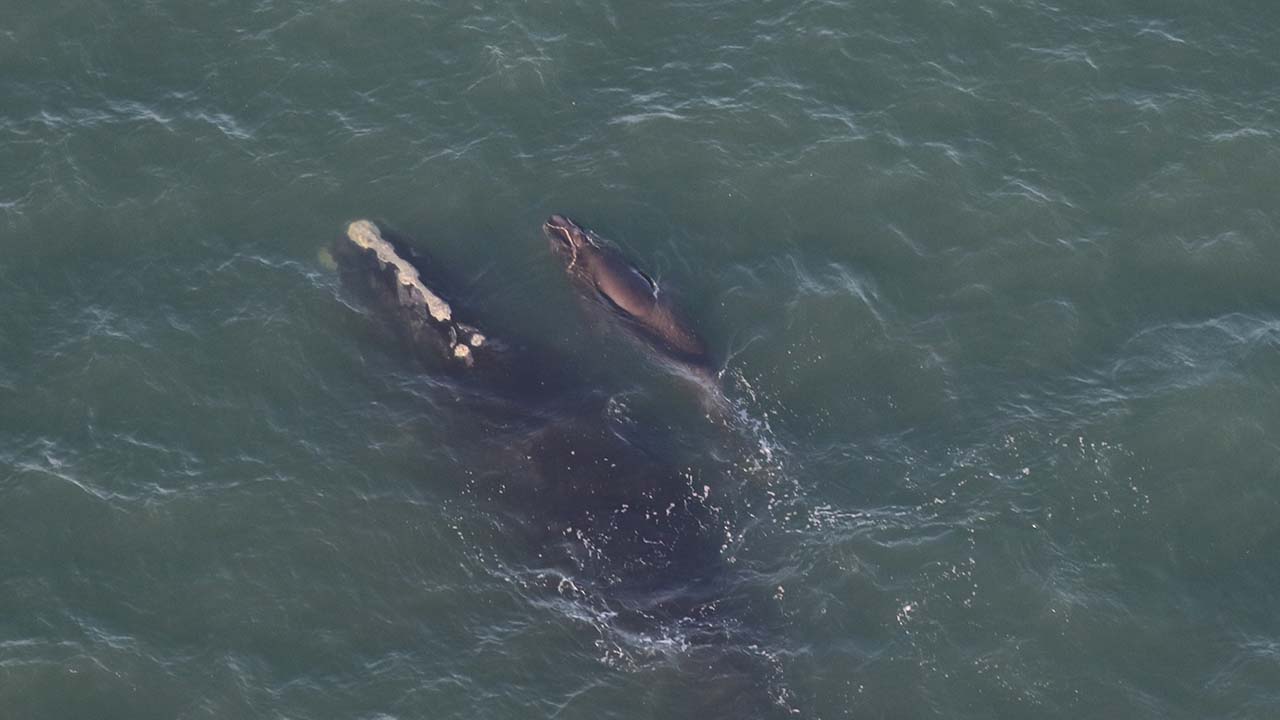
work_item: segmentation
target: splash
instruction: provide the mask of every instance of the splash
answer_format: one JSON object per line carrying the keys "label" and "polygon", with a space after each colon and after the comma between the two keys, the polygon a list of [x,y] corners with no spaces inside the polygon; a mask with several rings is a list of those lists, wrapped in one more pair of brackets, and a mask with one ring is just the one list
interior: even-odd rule
{"label": "splash", "polygon": [[747,452],[736,460],[737,467],[747,475],[771,485],[787,476],[786,465],[787,453],[783,444],[779,441],[770,421],[770,415],[776,415],[776,410],[767,409],[768,402],[741,371],[727,368],[722,375],[725,386],[732,390],[733,398],[725,394],[720,395],[723,411],[721,422],[734,434],[747,444]]}

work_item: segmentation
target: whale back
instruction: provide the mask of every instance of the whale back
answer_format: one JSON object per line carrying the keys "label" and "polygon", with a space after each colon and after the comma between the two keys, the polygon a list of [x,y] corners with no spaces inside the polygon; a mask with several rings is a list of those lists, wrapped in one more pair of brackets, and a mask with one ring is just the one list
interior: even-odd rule
{"label": "whale back", "polygon": [[575,287],[607,308],[635,338],[675,363],[683,374],[690,370],[696,380],[714,385],[716,373],[705,344],[653,278],[623,256],[617,249],[565,216],[554,214],[542,225],[553,252],[565,262],[565,270]]}
{"label": "whale back", "polygon": [[700,365],[707,364],[707,350],[703,342],[666,296],[661,294],[657,282],[616,253],[603,248],[599,256],[592,261],[592,280],[598,293],[654,343],[663,349],[678,355],[678,359]]}
{"label": "whale back", "polygon": [[657,283],[616,253],[601,249],[592,260],[590,266],[591,278],[598,293],[622,312],[636,319],[643,319],[653,315],[658,305]]}

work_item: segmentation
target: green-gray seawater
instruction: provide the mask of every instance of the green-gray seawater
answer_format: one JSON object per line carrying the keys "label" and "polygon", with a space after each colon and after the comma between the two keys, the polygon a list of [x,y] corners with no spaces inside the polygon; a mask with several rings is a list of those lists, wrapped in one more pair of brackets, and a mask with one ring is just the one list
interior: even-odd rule
{"label": "green-gray seawater", "polygon": [[[457,280],[448,300],[556,354],[627,433],[661,433],[660,450],[714,506],[730,636],[752,660],[763,718],[1272,718],[1280,714],[1280,93],[1280,5],[1266,2],[947,0],[639,3],[234,0],[149,2],[10,1],[0,15],[0,719],[277,718],[708,718],[718,679],[699,665],[708,649],[676,622],[625,625],[568,577],[549,583],[515,525],[539,521],[484,491],[508,468],[483,416],[458,388],[407,352],[388,317],[344,288],[323,252],[355,218],[373,218],[413,240]],[[572,216],[612,240],[668,287],[722,360],[730,421],[712,419],[686,386],[583,314],[538,227],[554,211]]]}

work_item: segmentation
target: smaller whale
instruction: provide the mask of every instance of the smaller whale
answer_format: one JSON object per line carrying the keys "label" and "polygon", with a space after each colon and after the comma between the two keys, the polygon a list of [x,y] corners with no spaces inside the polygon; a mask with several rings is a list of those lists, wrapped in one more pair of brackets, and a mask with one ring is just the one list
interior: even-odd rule
{"label": "smaller whale", "polygon": [[583,293],[598,300],[612,311],[634,334],[669,358],[693,371],[702,380],[712,380],[716,372],[704,342],[681,315],[654,279],[631,263],[617,250],[571,220],[559,214],[552,214],[542,228],[549,239],[553,252],[565,262],[565,269],[574,285]]}

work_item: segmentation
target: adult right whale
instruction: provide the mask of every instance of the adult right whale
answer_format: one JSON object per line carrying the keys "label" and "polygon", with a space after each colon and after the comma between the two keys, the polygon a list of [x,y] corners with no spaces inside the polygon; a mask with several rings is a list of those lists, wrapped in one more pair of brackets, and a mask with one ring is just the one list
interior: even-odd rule
{"label": "adult right whale", "polygon": [[[406,237],[366,220],[352,222],[331,250],[345,288],[381,309],[427,372],[443,381],[430,386],[442,395],[430,406],[450,413],[470,411],[476,422],[462,421],[467,441],[449,444],[454,451],[475,453],[482,462],[466,467],[468,480],[460,495],[478,500],[476,515],[509,538],[483,550],[531,601],[543,607],[565,607],[567,617],[587,620],[621,656],[637,658],[636,669],[680,669],[647,703],[657,700],[679,710],[678,717],[738,719],[791,716],[774,659],[759,649],[769,639],[770,617],[740,591],[740,577],[725,551],[737,528],[733,503],[719,463],[683,461],[673,455],[669,428],[630,423],[616,416],[604,395],[554,348],[539,348],[539,338],[519,339],[519,330],[450,300],[448,272]],[[567,262],[571,276],[588,269],[581,279],[636,326],[684,357],[705,360],[703,343],[653,291],[645,299],[647,276],[563,218],[555,217],[577,243]]]}
{"label": "adult right whale", "polygon": [[638,268],[613,247],[565,216],[554,213],[542,226],[554,253],[565,262],[565,269],[574,285],[586,295],[600,301],[625,323],[635,336],[693,373],[697,379],[714,384],[716,371],[705,344],[652,277]]}

